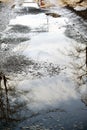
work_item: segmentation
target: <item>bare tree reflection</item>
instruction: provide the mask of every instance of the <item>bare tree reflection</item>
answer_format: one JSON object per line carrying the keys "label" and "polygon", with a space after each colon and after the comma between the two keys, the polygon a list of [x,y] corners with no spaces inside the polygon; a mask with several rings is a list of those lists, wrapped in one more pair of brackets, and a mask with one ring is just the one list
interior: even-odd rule
{"label": "bare tree reflection", "polygon": [[[0,118],[2,118],[6,120],[7,122],[9,118],[9,112],[8,114],[9,106],[8,94],[7,83],[7,79],[3,73],[1,73],[0,76],[0,107],[1,105],[0,110],[1,111],[0,114],[1,112]],[[4,91],[2,85],[1,86],[1,81],[3,81],[3,84],[5,88],[4,87]]]}
{"label": "bare tree reflection", "polygon": [[83,44],[76,44],[73,46],[73,50],[70,52],[69,57],[70,55],[73,59],[73,62],[71,63],[74,73],[73,71],[76,80],[78,84],[78,86],[80,86],[84,84],[86,84],[87,80],[87,45]]}
{"label": "bare tree reflection", "polygon": [[[14,103],[11,98],[13,97],[13,99],[15,95],[17,99],[17,95],[15,94],[15,90],[14,88],[10,88],[7,83],[9,78],[7,78],[1,71],[0,76],[0,129],[1,129],[3,130],[5,125],[6,128],[6,124],[10,124],[10,122],[11,122],[15,123],[24,119],[24,118],[25,117],[21,116],[21,112],[24,106],[25,108],[26,104],[25,102],[20,102],[16,100]],[[11,124],[12,126],[12,123]]]}

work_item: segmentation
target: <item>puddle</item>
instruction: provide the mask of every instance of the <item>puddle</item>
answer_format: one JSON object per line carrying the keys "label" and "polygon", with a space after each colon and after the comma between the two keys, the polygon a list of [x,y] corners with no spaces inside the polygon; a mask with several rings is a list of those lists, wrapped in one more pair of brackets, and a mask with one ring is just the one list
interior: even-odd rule
{"label": "puddle", "polygon": [[[32,13],[31,13],[30,9],[26,8],[22,10],[25,15],[19,13],[15,19],[11,19],[8,26],[1,37],[0,52],[2,58],[0,59],[1,63],[0,65],[4,74],[8,75],[6,81],[3,75],[0,75],[0,86],[1,92],[0,94],[4,97],[1,96],[0,100],[3,101],[4,111],[0,108],[0,111],[3,112],[3,115],[0,115],[3,119],[0,125],[1,129],[7,128],[8,124],[12,124],[13,127],[9,125],[9,129],[14,130],[24,130],[28,129],[32,130],[36,130],[40,129],[45,130],[59,130],[57,129],[64,130],[82,130],[80,129],[86,130],[87,128],[86,121],[87,123],[87,109],[84,103],[86,102],[86,96],[82,96],[87,92],[86,87],[87,80],[85,72],[86,68],[86,63],[85,65],[86,57],[86,44],[82,44],[87,42],[80,36],[85,36],[85,31],[79,34],[77,30],[80,28],[80,23],[74,32],[73,22],[74,18],[70,21],[70,17],[75,16],[75,14],[68,12],[68,10],[63,8],[62,12],[58,7],[60,17],[55,18],[52,16],[46,15],[47,13],[43,12],[39,12],[34,9]],[[9,123],[12,121],[7,122],[7,118],[8,119],[12,118],[17,120],[20,116],[20,121],[13,123],[15,122]],[[14,114],[11,114],[6,106],[8,106],[8,102],[5,101],[8,99],[10,105],[9,105],[11,109]],[[12,44],[12,46],[9,50],[5,51],[6,44]],[[52,12],[54,9],[54,13],[49,14],[53,14],[57,13],[55,8],[50,8],[48,12]],[[77,24],[79,17],[75,18],[75,24]],[[17,13],[18,9],[20,13],[20,8],[16,9],[13,10]],[[7,85],[8,95],[6,92],[6,84]],[[3,127],[2,123],[7,126]],[[35,10],[36,14],[32,14]],[[3,118],[4,113],[6,118]],[[83,46],[80,47],[79,43]],[[5,115],[9,115],[9,118]],[[68,13],[70,15],[67,17]],[[78,45],[77,47],[73,45]],[[81,98],[83,99],[81,102]]]}

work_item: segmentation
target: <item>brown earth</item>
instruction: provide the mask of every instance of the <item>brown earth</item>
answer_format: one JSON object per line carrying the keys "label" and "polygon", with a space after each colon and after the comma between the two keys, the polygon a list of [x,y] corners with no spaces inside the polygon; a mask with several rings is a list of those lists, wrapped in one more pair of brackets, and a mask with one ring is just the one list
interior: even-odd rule
{"label": "brown earth", "polygon": [[72,7],[80,6],[83,7],[87,7],[87,0],[57,0],[59,4],[60,3],[62,3],[60,4],[64,6],[68,5]]}

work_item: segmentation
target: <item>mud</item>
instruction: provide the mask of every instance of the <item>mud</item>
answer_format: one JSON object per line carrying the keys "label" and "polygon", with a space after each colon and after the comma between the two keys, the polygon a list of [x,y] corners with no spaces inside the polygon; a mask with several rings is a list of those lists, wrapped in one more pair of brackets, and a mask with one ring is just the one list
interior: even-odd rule
{"label": "mud", "polygon": [[24,71],[26,74],[26,75],[29,74],[34,78],[39,77],[37,78],[44,77],[46,75],[50,76],[50,77],[54,75],[58,75],[61,71],[62,70],[66,68],[64,67],[60,67],[57,65],[50,63],[51,64],[45,63],[39,63],[25,57],[26,56],[21,55],[17,56],[19,55],[15,55],[11,56],[6,58],[6,59],[2,64],[3,67],[2,68],[3,71],[8,74],[13,73],[18,74],[20,73],[21,75]]}
{"label": "mud", "polygon": [[45,9],[39,9],[31,8],[25,7],[27,8],[23,8],[21,9],[20,7],[20,10],[16,11],[15,12],[20,15],[28,14],[27,15],[30,13],[31,14],[36,14],[43,13],[48,11],[48,9],[43,10]]}
{"label": "mud", "polygon": [[25,37],[25,38],[20,37],[18,38],[4,38],[0,40],[0,43],[11,44],[17,44],[21,42],[23,42],[28,40],[30,39]]}
{"label": "mud", "polygon": [[17,33],[28,33],[32,30],[26,26],[20,25],[13,25],[11,29],[8,31],[10,32],[14,33],[12,32]]}

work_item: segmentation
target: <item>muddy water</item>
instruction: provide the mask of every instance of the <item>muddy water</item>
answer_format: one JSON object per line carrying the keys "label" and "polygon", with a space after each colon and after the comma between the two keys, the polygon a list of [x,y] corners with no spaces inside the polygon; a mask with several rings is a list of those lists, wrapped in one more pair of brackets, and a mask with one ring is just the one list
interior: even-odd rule
{"label": "muddy water", "polygon": [[[51,8],[45,11],[40,9],[36,9],[32,8],[30,9],[26,7],[22,7],[14,9],[14,13],[16,13],[17,17],[9,21],[9,24],[1,37],[0,52],[0,64],[2,72],[9,78],[7,83],[8,91],[8,95],[9,102],[4,101],[4,105],[7,106],[9,104],[10,108],[4,108],[4,110],[0,109],[0,111],[4,114],[0,115],[2,119],[0,123],[0,129],[4,130],[5,128],[13,130],[27,130],[25,129],[34,130],[39,130],[37,129],[46,130],[59,130],[57,129],[64,130],[82,130],[80,129],[86,130],[87,128],[86,121],[87,123],[87,108],[84,103],[84,99],[81,103],[81,98],[86,90],[86,76],[82,77],[78,81],[78,77],[84,72],[85,68],[84,64],[85,62],[85,57],[86,29],[86,20],[84,20],[71,11],[65,8],[55,7],[56,8]],[[44,15],[49,12],[58,14],[62,17],[55,18],[49,15]],[[3,99],[6,99],[4,88],[2,92]],[[1,83],[1,87],[4,87],[2,79]],[[78,63],[82,65],[77,67]],[[4,24],[6,25],[9,20]],[[79,68],[83,65],[82,69]],[[81,86],[82,89],[78,88]]]}

